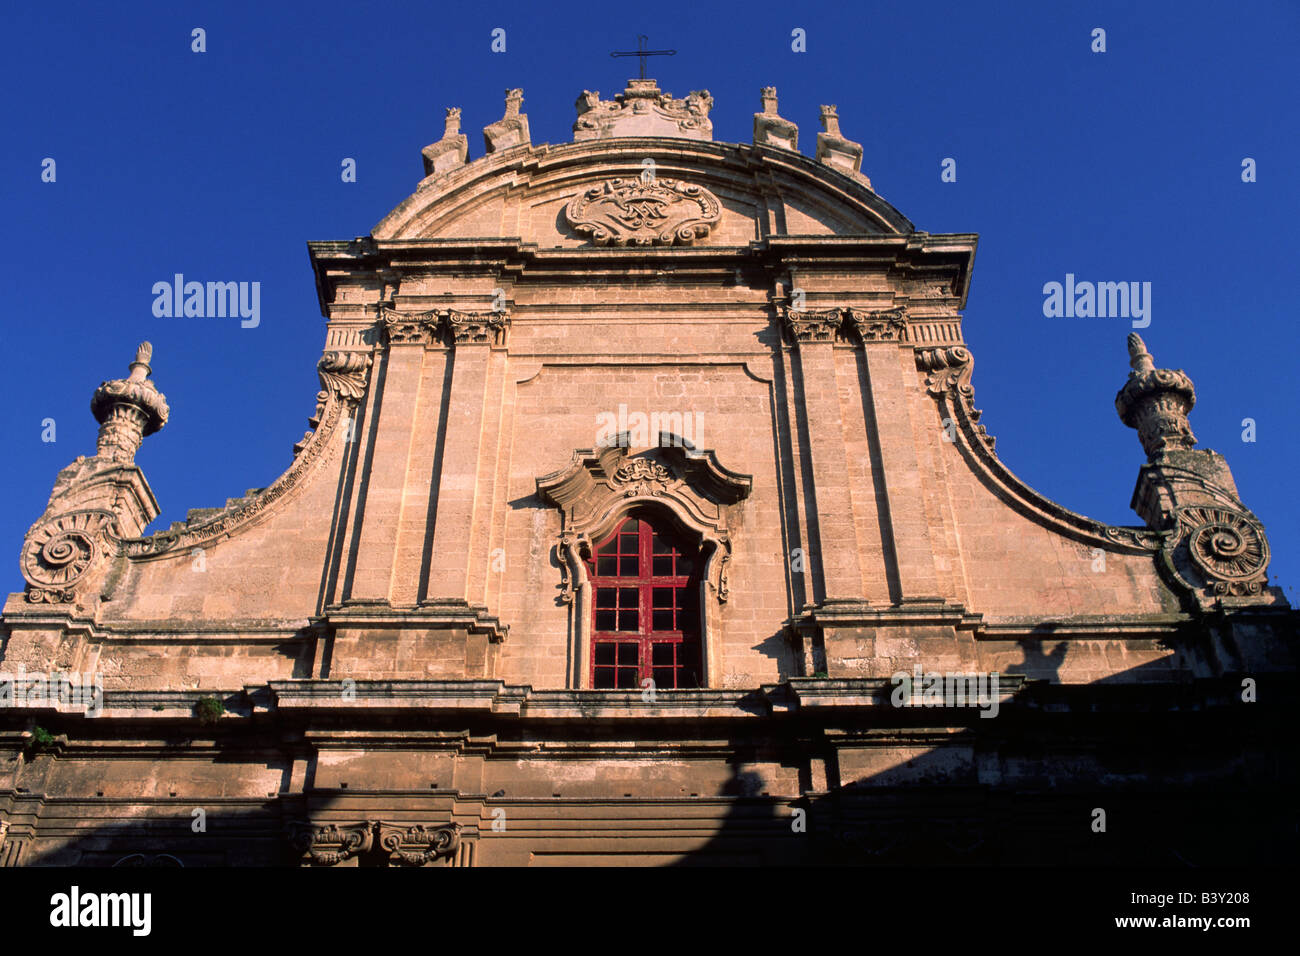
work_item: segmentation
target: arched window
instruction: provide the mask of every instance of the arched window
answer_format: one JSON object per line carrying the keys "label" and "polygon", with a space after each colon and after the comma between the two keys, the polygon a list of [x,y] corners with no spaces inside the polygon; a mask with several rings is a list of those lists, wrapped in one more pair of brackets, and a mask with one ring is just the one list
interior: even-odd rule
{"label": "arched window", "polygon": [[621,522],[608,537],[594,548],[587,567],[594,592],[591,671],[591,687],[639,689],[646,678],[652,679],[657,690],[700,687],[702,668],[700,629],[700,558],[698,549],[664,522],[643,514],[632,514]]}

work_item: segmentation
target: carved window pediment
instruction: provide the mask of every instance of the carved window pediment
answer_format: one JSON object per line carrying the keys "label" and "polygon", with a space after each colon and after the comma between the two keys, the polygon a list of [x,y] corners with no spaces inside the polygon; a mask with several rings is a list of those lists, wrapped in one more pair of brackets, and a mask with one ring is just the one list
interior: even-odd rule
{"label": "carved window pediment", "polygon": [[[679,438],[666,445],[664,435],[659,446],[632,456],[621,435],[611,446],[576,451],[567,467],[537,480],[537,494],[561,510],[561,529],[554,553],[560,576],[558,600],[574,608],[574,687],[587,681],[582,664],[589,659],[591,637],[588,564],[595,544],[605,539],[630,513],[652,513],[663,516],[698,544],[702,570],[699,576],[702,597],[710,592],[718,605],[728,599],[727,566],[733,553],[729,525],[732,508],[751,494],[753,478],[722,467],[714,453],[697,451]],[[706,606],[702,608],[702,632],[705,643],[717,644],[709,630],[717,615]],[[706,673],[716,672],[707,660],[712,657],[706,645]]]}
{"label": "carved window pediment", "polygon": [[537,480],[537,492],[564,512],[564,532],[589,538],[606,534],[632,502],[643,501],[660,504],[675,514],[681,524],[702,535],[723,540],[726,536],[726,509],[749,495],[753,478],[724,468],[712,452],[699,452],[680,440],[632,456],[624,444],[576,451],[567,468]]}

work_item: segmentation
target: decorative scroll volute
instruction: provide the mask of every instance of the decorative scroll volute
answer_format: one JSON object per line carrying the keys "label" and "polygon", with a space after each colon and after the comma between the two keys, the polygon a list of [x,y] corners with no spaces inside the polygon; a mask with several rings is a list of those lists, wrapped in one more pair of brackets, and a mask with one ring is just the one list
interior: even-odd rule
{"label": "decorative scroll volute", "polygon": [[973,355],[963,345],[938,348],[918,349],[914,354],[918,369],[927,372],[926,386],[928,393],[937,398],[951,402],[954,412],[959,406],[970,424],[972,436],[992,452],[997,440],[988,433],[986,427],[978,424],[983,412],[973,406],[974,391],[971,382],[973,370]]}
{"label": "decorative scroll volute", "polygon": [[721,204],[706,188],[671,179],[636,179],[614,178],[588,189],[572,199],[565,210],[567,222],[578,233],[589,236],[595,245],[689,245],[708,236],[711,229],[720,219]]}
{"label": "decorative scroll volute", "polygon": [[1186,507],[1176,512],[1179,531],[1183,536],[1188,557],[1214,595],[1259,595],[1266,584],[1266,572],[1270,558],[1269,547],[1261,526],[1253,517],[1228,508]]}
{"label": "decorative scroll volute", "polygon": [[113,512],[98,508],[61,514],[46,521],[28,533],[21,559],[22,572],[28,583],[27,600],[32,603],[70,603],[74,596],[74,589],[101,560],[115,553],[116,517]]}

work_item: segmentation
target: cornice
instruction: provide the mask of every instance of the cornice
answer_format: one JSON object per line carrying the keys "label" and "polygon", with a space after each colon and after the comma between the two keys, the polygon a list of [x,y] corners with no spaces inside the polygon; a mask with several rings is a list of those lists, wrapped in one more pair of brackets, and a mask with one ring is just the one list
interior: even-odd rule
{"label": "cornice", "polygon": [[1113,552],[1152,556],[1161,549],[1164,535],[1144,527],[1113,526],[1076,513],[1039,493],[1015,476],[994,452],[994,440],[980,422],[982,412],[974,407],[972,386],[973,356],[964,346],[916,347],[915,355],[918,371],[926,373],[925,388],[936,401],[941,423],[952,423],[945,430],[975,472],[1018,512],[1050,530],[1069,538]]}

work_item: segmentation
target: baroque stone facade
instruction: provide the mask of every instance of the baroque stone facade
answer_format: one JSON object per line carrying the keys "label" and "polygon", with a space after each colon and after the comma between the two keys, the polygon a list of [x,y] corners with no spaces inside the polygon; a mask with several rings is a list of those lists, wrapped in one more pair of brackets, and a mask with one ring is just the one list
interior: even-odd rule
{"label": "baroque stone facade", "polygon": [[[169,418],[143,343],[126,378],[101,384],[91,404],[101,428],[96,454],[65,467],[20,550],[26,589],[4,605],[3,672],[99,674],[104,691],[93,707],[27,693],[24,706],[0,709],[0,864],[431,866],[601,863],[1142,860],[1221,860],[1236,843],[1194,828],[1187,794],[1224,793],[1252,808],[1256,855],[1267,856],[1273,804],[1294,782],[1275,756],[1286,736],[1276,715],[1293,699],[1295,614],[1268,580],[1269,543],[1218,453],[1198,449],[1187,419],[1196,397],[1187,373],[1160,368],[1136,334],[1116,408],[1146,450],[1132,504],[1143,525],[1118,528],[1080,516],[1030,489],[999,459],[973,399],[973,358],[961,331],[977,236],[923,233],[874,192],[834,107],[823,107],[815,159],[797,153],[798,131],[765,87],[751,144],[713,143],[707,91],[676,100],[645,79],[610,101],[584,91],[571,144],[532,146],[520,90],[507,91],[505,117],[483,129],[486,154],[470,163],[457,109],[423,157],[426,178],[363,239],[310,243],[325,330],[314,411],[289,469],[268,485],[147,535],[160,510],[133,456]],[[1146,842],[1092,843],[1085,813],[1099,805],[1150,823]]]}

